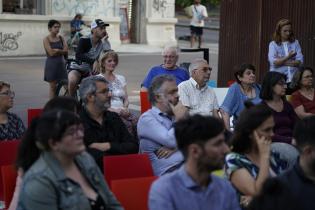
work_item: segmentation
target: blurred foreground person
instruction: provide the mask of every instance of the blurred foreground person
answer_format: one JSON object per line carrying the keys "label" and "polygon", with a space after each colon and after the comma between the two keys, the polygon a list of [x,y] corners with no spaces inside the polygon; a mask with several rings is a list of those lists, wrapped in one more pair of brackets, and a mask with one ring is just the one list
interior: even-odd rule
{"label": "blurred foreground person", "polygon": [[43,209],[47,210],[74,209],[83,210],[106,209],[123,209],[120,205],[109,189],[105,182],[102,174],[91,156],[85,152],[85,146],[83,141],[84,135],[84,129],[80,119],[75,113],[58,110],[45,113],[38,119],[34,132],[33,138],[31,140],[35,141],[38,150],[40,150],[40,156],[24,174],[20,197],[17,210],[26,210]]}

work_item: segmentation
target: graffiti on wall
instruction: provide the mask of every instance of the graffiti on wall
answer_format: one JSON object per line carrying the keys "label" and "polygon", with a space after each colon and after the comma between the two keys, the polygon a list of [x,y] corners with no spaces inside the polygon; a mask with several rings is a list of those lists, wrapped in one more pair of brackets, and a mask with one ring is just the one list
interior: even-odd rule
{"label": "graffiti on wall", "polygon": [[172,8],[169,8],[170,6],[169,2],[166,0],[153,0],[153,2],[152,6],[155,12],[156,13],[160,14],[161,17],[166,17],[170,15],[168,10]]}
{"label": "graffiti on wall", "polygon": [[[93,16],[98,15],[102,15],[106,16],[110,12],[108,11],[113,11],[114,5],[114,0],[102,0],[104,1],[96,0],[52,0],[52,5],[53,13],[61,13],[66,14],[70,16],[73,16],[78,13],[85,15],[89,15]],[[107,6],[102,6],[105,5]]]}
{"label": "graffiti on wall", "polygon": [[6,51],[10,50],[14,51],[14,50],[18,49],[19,46],[17,41],[18,39],[22,34],[22,32],[17,32],[16,34],[12,33],[8,33],[0,32],[0,51],[6,52]]}

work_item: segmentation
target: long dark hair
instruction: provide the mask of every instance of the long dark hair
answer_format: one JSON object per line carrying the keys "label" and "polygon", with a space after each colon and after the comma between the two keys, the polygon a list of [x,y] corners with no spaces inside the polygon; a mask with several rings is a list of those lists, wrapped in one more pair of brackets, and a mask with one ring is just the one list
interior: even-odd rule
{"label": "long dark hair", "polygon": [[54,110],[43,114],[39,117],[32,121],[30,126],[23,137],[20,144],[17,157],[17,167],[21,167],[25,173],[31,166],[39,157],[42,151],[50,151],[49,140],[56,142],[61,140],[63,135],[65,131],[69,126],[81,124],[81,121],[78,115],[72,112],[63,110]]}
{"label": "long dark hair", "polygon": [[237,121],[231,141],[232,147],[232,151],[237,153],[244,154],[248,152],[252,149],[253,145],[253,141],[250,136],[252,135],[253,131],[259,127],[262,123],[272,116],[272,114],[271,110],[264,105],[263,104],[255,105],[248,101],[246,101],[245,104],[246,109],[242,111]]}

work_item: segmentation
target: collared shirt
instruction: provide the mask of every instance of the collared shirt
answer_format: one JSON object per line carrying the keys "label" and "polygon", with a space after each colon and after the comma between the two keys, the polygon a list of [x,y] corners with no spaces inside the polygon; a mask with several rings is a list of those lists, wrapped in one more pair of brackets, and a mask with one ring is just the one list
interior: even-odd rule
{"label": "collared shirt", "polygon": [[275,66],[274,61],[280,58],[282,58],[286,56],[285,47],[286,46],[288,52],[292,51],[292,50],[297,53],[295,57],[294,57],[289,60],[297,60],[301,62],[302,65],[303,61],[303,57],[300,45],[297,39],[293,42],[289,42],[286,44],[282,43],[279,45],[274,41],[270,42],[269,46],[268,57],[269,62],[270,66],[270,71],[275,71],[286,75],[287,77],[287,82],[291,82],[292,78],[294,74],[298,69],[298,67],[291,67],[283,65],[281,66]]}
{"label": "collared shirt", "polygon": [[158,108],[153,106],[153,107],[142,115],[139,120],[137,126],[138,136],[140,140],[140,153],[148,153],[155,175],[161,175],[171,168],[177,165],[182,163],[183,159],[182,153],[179,151],[177,151],[167,158],[157,158],[156,151],[162,147],[166,147],[172,149],[176,149],[177,145],[174,132],[174,126],[173,128],[174,121],[167,116],[166,114],[161,112]]}
{"label": "collared shirt", "polygon": [[[84,140],[87,147],[87,151],[92,155],[100,166],[102,158],[105,154],[114,155],[124,154],[137,153],[138,151],[138,144],[136,140],[131,136],[126,127],[118,115],[118,114],[106,110],[103,114],[103,120],[101,125],[96,121],[90,117],[90,115],[87,110],[83,108],[80,114],[84,127]],[[108,141],[111,145],[111,147],[108,151],[104,152],[96,149],[92,149],[87,146],[93,143],[103,143]]]}
{"label": "collared shirt", "polygon": [[[53,210],[57,209],[64,210],[72,209],[81,210],[90,210],[91,208],[89,201],[79,183],[67,177],[59,161],[53,156],[51,152],[43,152],[39,158],[24,175],[17,210],[33,210],[38,209]],[[94,161],[88,153],[85,152],[75,157],[75,162],[81,174],[105,203],[107,208],[110,209],[122,210],[123,209],[117,200],[110,191],[103,177],[103,175],[96,165]]]}
{"label": "collared shirt", "polygon": [[288,186],[296,199],[296,201],[299,207],[299,210],[312,210],[314,209],[315,187],[315,182],[308,178],[305,174],[300,165],[300,159],[293,168],[282,176],[279,177],[280,180],[285,182]]}
{"label": "collared shirt", "polygon": [[239,204],[237,198],[236,192],[228,181],[213,175],[209,175],[211,180],[207,187],[201,187],[189,176],[185,168],[185,164],[172,173],[168,174],[161,177],[152,184],[149,195],[149,209],[152,210],[207,210],[211,209],[216,210],[240,210]]}
{"label": "collared shirt", "polygon": [[183,105],[189,108],[189,114],[191,115],[195,114],[208,115],[213,115],[213,110],[218,110],[219,108],[217,98],[213,89],[205,85],[203,88],[199,89],[199,87],[196,81],[191,77],[189,80],[185,81],[178,85],[178,88],[179,98]]}

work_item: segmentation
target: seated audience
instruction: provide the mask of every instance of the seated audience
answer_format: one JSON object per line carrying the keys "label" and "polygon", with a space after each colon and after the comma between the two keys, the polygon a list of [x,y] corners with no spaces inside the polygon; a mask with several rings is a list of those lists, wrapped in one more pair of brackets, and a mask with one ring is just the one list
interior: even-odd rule
{"label": "seated audience", "polygon": [[34,141],[37,147],[32,149],[37,149],[40,155],[25,173],[22,184],[20,196],[18,204],[18,209],[28,210],[41,209],[50,210],[61,209],[123,209],[109,189],[105,181],[101,172],[90,155],[85,152],[84,137],[84,128],[78,115],[68,111],[56,110],[45,113],[38,119],[34,133],[33,138],[27,141]]}
{"label": "seated audience", "polygon": [[197,114],[214,116],[219,118],[218,110],[219,108],[217,98],[214,91],[210,88],[207,84],[210,78],[211,70],[212,70],[209,66],[206,60],[202,59],[196,59],[189,65],[189,71],[191,76],[189,80],[185,81],[178,85],[179,99],[182,103],[188,110],[190,115]]}
{"label": "seated audience", "polygon": [[305,117],[314,115],[315,113],[315,94],[313,80],[313,71],[314,70],[309,67],[303,67],[298,71],[297,71],[293,77],[291,84],[291,88],[295,90],[292,95],[291,97],[291,101],[290,101],[296,113],[301,119]]}
{"label": "seated audience", "polygon": [[110,99],[111,95],[108,82],[103,77],[97,76],[92,76],[82,80],[79,91],[80,93],[80,97],[83,103],[83,107],[80,115],[85,129],[84,132],[85,133],[84,140],[87,147],[87,151],[90,152],[97,162],[102,169],[102,160],[104,155],[115,155],[137,153],[138,151],[138,143],[130,134],[117,113],[108,111],[110,104]]}
{"label": "seated audience", "polygon": [[6,82],[2,81],[0,81],[0,141],[20,139],[24,133],[25,132],[25,128],[23,123],[21,119],[15,114],[8,111],[9,109],[13,107],[15,94],[10,88],[10,84]]}
{"label": "seated audience", "polygon": [[151,84],[153,79],[157,76],[162,74],[166,74],[174,76],[176,79],[176,83],[177,85],[184,81],[188,80],[189,76],[188,72],[184,69],[176,65],[176,64],[178,60],[179,49],[175,46],[166,46],[163,51],[162,55],[164,59],[164,63],[160,65],[152,67],[146,76],[144,80],[141,85],[141,91],[147,91]]}
{"label": "seated audience", "polygon": [[129,132],[137,139],[136,126],[138,121],[138,117],[131,113],[129,109],[128,110],[129,103],[127,91],[127,83],[125,77],[121,75],[114,73],[115,69],[118,64],[118,54],[113,51],[108,51],[101,54],[99,59],[100,69],[101,73],[98,75],[105,78],[109,83],[111,87],[111,98],[109,111],[116,112],[120,117],[126,126]]}
{"label": "seated audience", "polygon": [[[40,156],[40,152],[37,147],[35,141],[32,140],[36,138],[34,135],[37,123],[38,118],[35,118],[32,122],[30,126],[25,133],[20,144],[19,150],[18,152],[16,165],[18,170],[18,174],[15,188],[13,196],[8,210],[16,210],[17,206],[17,202],[19,198],[20,189],[21,187],[22,179],[25,170],[26,172],[31,166]],[[63,110],[72,112],[77,113],[80,107],[80,105],[74,97],[58,96],[49,100],[45,105],[43,109],[43,113],[45,113],[54,110]]]}
{"label": "seated audience", "polygon": [[224,126],[222,122],[216,118],[212,117],[207,117],[199,115],[195,115],[180,121],[175,124],[175,134],[179,150],[183,153],[185,161],[183,165],[176,171],[161,177],[152,184],[149,196],[149,210],[191,210],[204,209],[227,210],[239,210],[240,208],[236,193],[231,184],[226,180],[211,174],[211,172],[222,168],[224,163],[224,156],[229,150],[224,137]]}
{"label": "seated audience", "polygon": [[293,136],[296,142],[297,146],[301,153],[298,161],[292,170],[289,171],[282,176],[279,177],[279,179],[287,184],[290,189],[289,191],[293,194],[296,199],[299,210],[314,210],[314,205],[313,200],[315,197],[315,169],[314,165],[315,161],[315,117],[313,116],[304,118],[298,122],[294,129]]}
{"label": "seated audience", "polygon": [[265,183],[263,184],[261,192],[258,195],[254,197],[249,206],[246,210],[300,210],[293,196],[289,191],[289,187],[283,182],[277,179],[267,179]]}
{"label": "seated audience", "polygon": [[187,115],[187,109],[178,101],[178,90],[174,76],[166,75],[162,75],[155,77],[148,91],[150,101],[153,107],[143,114],[142,114],[139,120],[137,128],[138,130],[138,135],[140,142],[140,153],[147,153],[151,161],[155,175],[159,176],[177,169],[181,164],[183,160],[183,157],[180,151],[178,151],[176,141],[174,134],[174,122],[181,119]]}
{"label": "seated audience", "polygon": [[291,104],[286,101],[286,87],[287,87],[285,75],[277,72],[268,72],[264,77],[260,94],[260,98],[263,100],[262,104],[263,104],[272,111],[273,118],[275,123],[274,130],[274,135],[272,138],[273,142],[282,142],[292,144],[292,134],[296,120],[297,120],[297,116]]}
{"label": "seated audience", "polygon": [[242,64],[239,69],[235,71],[234,75],[236,82],[229,87],[227,94],[220,108],[221,113],[227,130],[230,130],[230,117],[233,116],[235,121],[233,123],[234,125],[241,112],[244,108],[244,102],[248,100],[255,104],[261,103],[261,99],[259,98],[260,90],[260,86],[256,82],[255,71],[255,67],[250,64]]}
{"label": "seated audience", "polygon": [[273,129],[275,124],[273,118],[272,111],[265,106],[261,104],[253,106],[247,101],[245,105],[249,107],[243,111],[237,121],[232,138],[232,152],[226,156],[225,163],[225,172],[228,178],[241,196],[240,202],[242,206],[246,206],[254,195],[256,195],[261,190],[263,182],[269,177],[278,175],[288,169],[289,165],[288,161],[280,159],[280,154],[272,152],[271,149],[272,136],[274,135]]}

